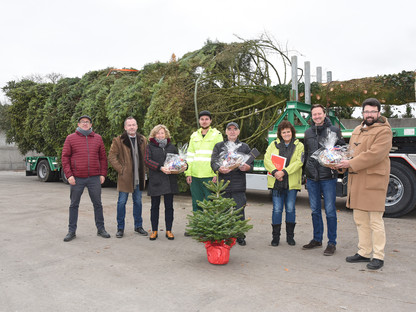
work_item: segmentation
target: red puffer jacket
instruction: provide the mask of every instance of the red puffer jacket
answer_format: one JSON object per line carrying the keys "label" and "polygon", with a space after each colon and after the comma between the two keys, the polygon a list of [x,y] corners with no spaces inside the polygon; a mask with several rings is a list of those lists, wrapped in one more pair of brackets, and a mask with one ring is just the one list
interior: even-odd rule
{"label": "red puffer jacket", "polygon": [[100,176],[98,175],[106,176],[108,167],[106,154],[104,144],[101,136],[93,132],[92,132],[86,137],[77,131],[75,133],[68,135],[65,141],[62,153],[62,164],[66,178],[71,176],[83,178],[94,176]]}

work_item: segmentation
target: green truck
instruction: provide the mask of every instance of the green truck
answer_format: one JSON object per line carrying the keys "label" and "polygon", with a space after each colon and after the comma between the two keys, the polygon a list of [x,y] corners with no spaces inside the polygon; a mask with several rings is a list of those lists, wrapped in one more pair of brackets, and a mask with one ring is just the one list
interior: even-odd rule
{"label": "green truck", "polygon": [[[392,128],[393,136],[393,146],[390,152],[391,167],[390,180],[386,197],[386,209],[385,216],[390,217],[399,217],[404,215],[416,208],[416,126],[406,127]],[[296,135],[298,139],[303,140],[305,130],[309,128],[310,112],[311,105],[295,101],[288,101],[284,112],[280,117],[274,126],[273,130],[268,132],[268,138],[269,144],[276,138],[277,128],[281,121],[286,119],[292,123],[296,130]],[[267,190],[267,173],[264,167],[262,160],[256,160],[253,173],[247,175],[247,189],[258,190]],[[353,129],[346,129],[332,111],[329,111],[328,116],[333,124],[340,127],[343,136],[347,143],[351,136]],[[342,197],[346,196],[347,192],[347,183],[348,175],[339,175],[337,187],[337,196]]]}

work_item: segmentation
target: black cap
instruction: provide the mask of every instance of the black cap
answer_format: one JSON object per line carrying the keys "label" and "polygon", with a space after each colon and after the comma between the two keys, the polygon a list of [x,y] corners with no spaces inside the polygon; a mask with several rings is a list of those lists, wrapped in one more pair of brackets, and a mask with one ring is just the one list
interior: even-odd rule
{"label": "black cap", "polygon": [[205,110],[201,111],[199,114],[199,118],[202,116],[207,116],[211,119],[212,119],[211,117],[211,113],[209,111]]}
{"label": "black cap", "polygon": [[81,119],[86,118],[90,120],[91,123],[92,121],[91,117],[87,115],[84,115],[78,118],[78,122],[80,122]]}
{"label": "black cap", "polygon": [[239,127],[237,123],[233,122],[229,122],[226,127],[227,130],[230,126],[233,126],[237,128],[235,129],[239,129]]}

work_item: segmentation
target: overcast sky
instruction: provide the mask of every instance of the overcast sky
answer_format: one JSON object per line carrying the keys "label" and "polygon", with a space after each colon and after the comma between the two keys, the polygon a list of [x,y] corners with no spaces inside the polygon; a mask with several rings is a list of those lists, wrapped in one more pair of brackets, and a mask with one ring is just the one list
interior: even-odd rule
{"label": "overcast sky", "polygon": [[[34,74],[44,75],[53,72],[69,77],[82,77],[87,71],[103,69],[110,66],[118,68],[129,67],[140,69],[146,64],[158,61],[168,62],[173,52],[180,58],[186,53],[202,48],[207,39],[229,43],[238,40],[235,35],[248,39],[258,38],[264,31],[298,57],[298,67],[303,67],[304,61],[310,61],[312,76],[317,66],[322,66],[324,81],[327,71],[332,71],[333,80],[346,80],[416,70],[416,0],[314,0],[211,0],[207,1],[189,0],[1,0],[0,5],[0,87],[4,86],[6,82]],[[0,93],[0,101],[5,98]]]}

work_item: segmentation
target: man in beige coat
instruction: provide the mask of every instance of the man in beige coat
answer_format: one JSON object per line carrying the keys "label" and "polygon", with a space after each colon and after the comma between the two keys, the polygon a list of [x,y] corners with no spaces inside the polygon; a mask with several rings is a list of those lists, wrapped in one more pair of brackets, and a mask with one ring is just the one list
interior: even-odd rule
{"label": "man in beige coat", "polygon": [[353,153],[353,159],[342,161],[336,168],[349,168],[348,183],[347,207],[353,209],[353,215],[358,233],[358,252],[353,256],[347,257],[346,261],[351,263],[362,262],[369,262],[366,268],[375,270],[380,269],[384,264],[384,251],[386,240],[383,216],[385,209],[385,200],[389,181],[390,169],[389,153],[392,146],[392,131],[387,119],[380,114],[381,103],[376,98],[369,98],[362,103],[363,115],[363,122],[354,129],[349,143]]}
{"label": "man in beige coat", "polygon": [[138,128],[136,120],[132,117],[127,117],[124,123],[125,132],[121,135],[114,138],[109,152],[108,159],[112,166],[118,173],[117,188],[119,192],[117,207],[117,229],[116,238],[122,238],[124,234],[126,207],[126,203],[128,198],[128,194],[132,192],[133,204],[134,230],[140,234],[146,236],[149,234],[142,228],[142,192],[145,187],[145,172],[144,155],[147,142],[146,137],[136,132]]}

